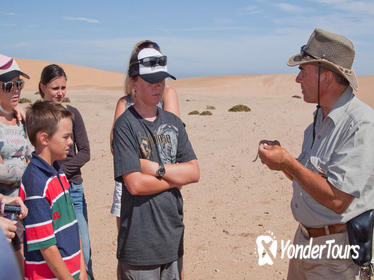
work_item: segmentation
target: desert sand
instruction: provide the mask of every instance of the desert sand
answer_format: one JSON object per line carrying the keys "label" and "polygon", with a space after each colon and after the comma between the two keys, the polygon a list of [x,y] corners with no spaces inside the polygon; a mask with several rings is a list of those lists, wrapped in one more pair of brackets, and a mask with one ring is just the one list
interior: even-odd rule
{"label": "desert sand", "polygon": [[[281,259],[278,252],[273,265],[259,266],[256,245],[256,236],[271,232],[276,240],[292,240],[297,224],[293,218],[289,207],[292,191],[291,182],[280,173],[270,171],[258,161],[252,162],[256,155],[258,143],[261,139],[277,140],[296,157],[300,153],[303,131],[311,121],[315,105],[303,103],[299,85],[295,83],[296,74],[275,74],[190,78],[167,82],[178,92],[182,120],[186,123],[189,136],[199,160],[201,175],[200,182],[183,188],[185,220],[185,279],[286,279],[288,259]],[[124,74],[71,65],[62,64],[68,76],[68,95],[72,105],[79,109],[85,122],[91,146],[91,159],[83,168],[84,187],[88,206],[89,225],[93,252],[93,267],[97,279],[116,279],[116,239],[117,231],[114,218],[110,213],[114,185],[112,157],[109,146],[109,133],[112,125],[115,106],[118,98],[123,95]],[[36,92],[41,70],[48,62],[23,59],[17,59],[21,69],[30,75],[22,94],[33,101],[37,99]],[[370,88],[374,86],[374,76],[359,77],[360,89],[358,96],[373,107],[374,97]],[[252,108],[250,113],[227,112],[231,107],[238,104],[244,104]],[[214,106],[211,116],[188,115],[192,110],[204,111],[208,106]]]}

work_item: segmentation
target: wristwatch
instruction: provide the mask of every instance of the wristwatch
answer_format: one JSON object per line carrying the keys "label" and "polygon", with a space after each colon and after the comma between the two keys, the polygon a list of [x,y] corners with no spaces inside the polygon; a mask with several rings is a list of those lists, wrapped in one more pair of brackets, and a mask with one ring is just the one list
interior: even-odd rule
{"label": "wristwatch", "polygon": [[163,163],[161,161],[159,168],[157,172],[157,178],[160,179],[165,175],[165,168]]}

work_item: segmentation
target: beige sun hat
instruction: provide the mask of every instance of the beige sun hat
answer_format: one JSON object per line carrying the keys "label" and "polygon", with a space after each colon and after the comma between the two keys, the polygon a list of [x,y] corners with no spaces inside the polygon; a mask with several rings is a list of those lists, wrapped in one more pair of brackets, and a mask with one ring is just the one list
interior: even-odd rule
{"label": "beige sun hat", "polygon": [[350,86],[357,91],[358,89],[358,82],[354,71],[352,67],[355,55],[355,49],[353,44],[350,40],[343,36],[320,29],[315,29],[311,35],[306,45],[303,46],[300,53],[292,56],[287,60],[287,65],[292,66],[308,63],[321,63],[324,67],[341,75],[349,82]]}

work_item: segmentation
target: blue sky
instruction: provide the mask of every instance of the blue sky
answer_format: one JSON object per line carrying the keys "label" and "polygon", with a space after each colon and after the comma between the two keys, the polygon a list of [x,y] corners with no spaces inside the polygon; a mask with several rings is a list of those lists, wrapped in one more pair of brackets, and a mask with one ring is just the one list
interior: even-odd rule
{"label": "blue sky", "polygon": [[0,23],[1,37],[0,52],[10,56],[81,65],[107,70],[123,72],[126,67],[131,49],[136,42],[145,39],[150,39],[159,43],[163,52],[168,56],[169,71],[179,78],[202,76],[272,73],[296,73],[298,69],[285,66],[285,62],[289,56],[299,51],[301,45],[305,44],[315,27],[342,34],[352,40],[356,48],[355,72],[360,75],[374,75],[374,0],[310,0],[298,1],[254,0],[250,1],[238,0],[225,1],[207,0],[171,1],[167,0],[149,1],[133,1],[121,0],[93,1],[66,0],[62,1],[20,0],[3,3],[0,12]]}

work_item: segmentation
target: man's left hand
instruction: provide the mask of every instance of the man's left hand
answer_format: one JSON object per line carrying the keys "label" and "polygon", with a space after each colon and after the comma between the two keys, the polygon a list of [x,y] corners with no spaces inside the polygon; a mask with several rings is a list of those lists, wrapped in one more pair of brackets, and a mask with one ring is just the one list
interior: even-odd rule
{"label": "man's left hand", "polygon": [[258,152],[262,163],[267,165],[271,170],[283,170],[284,168],[284,163],[285,163],[288,156],[290,156],[288,152],[283,148],[277,145],[272,145],[260,144]]}

